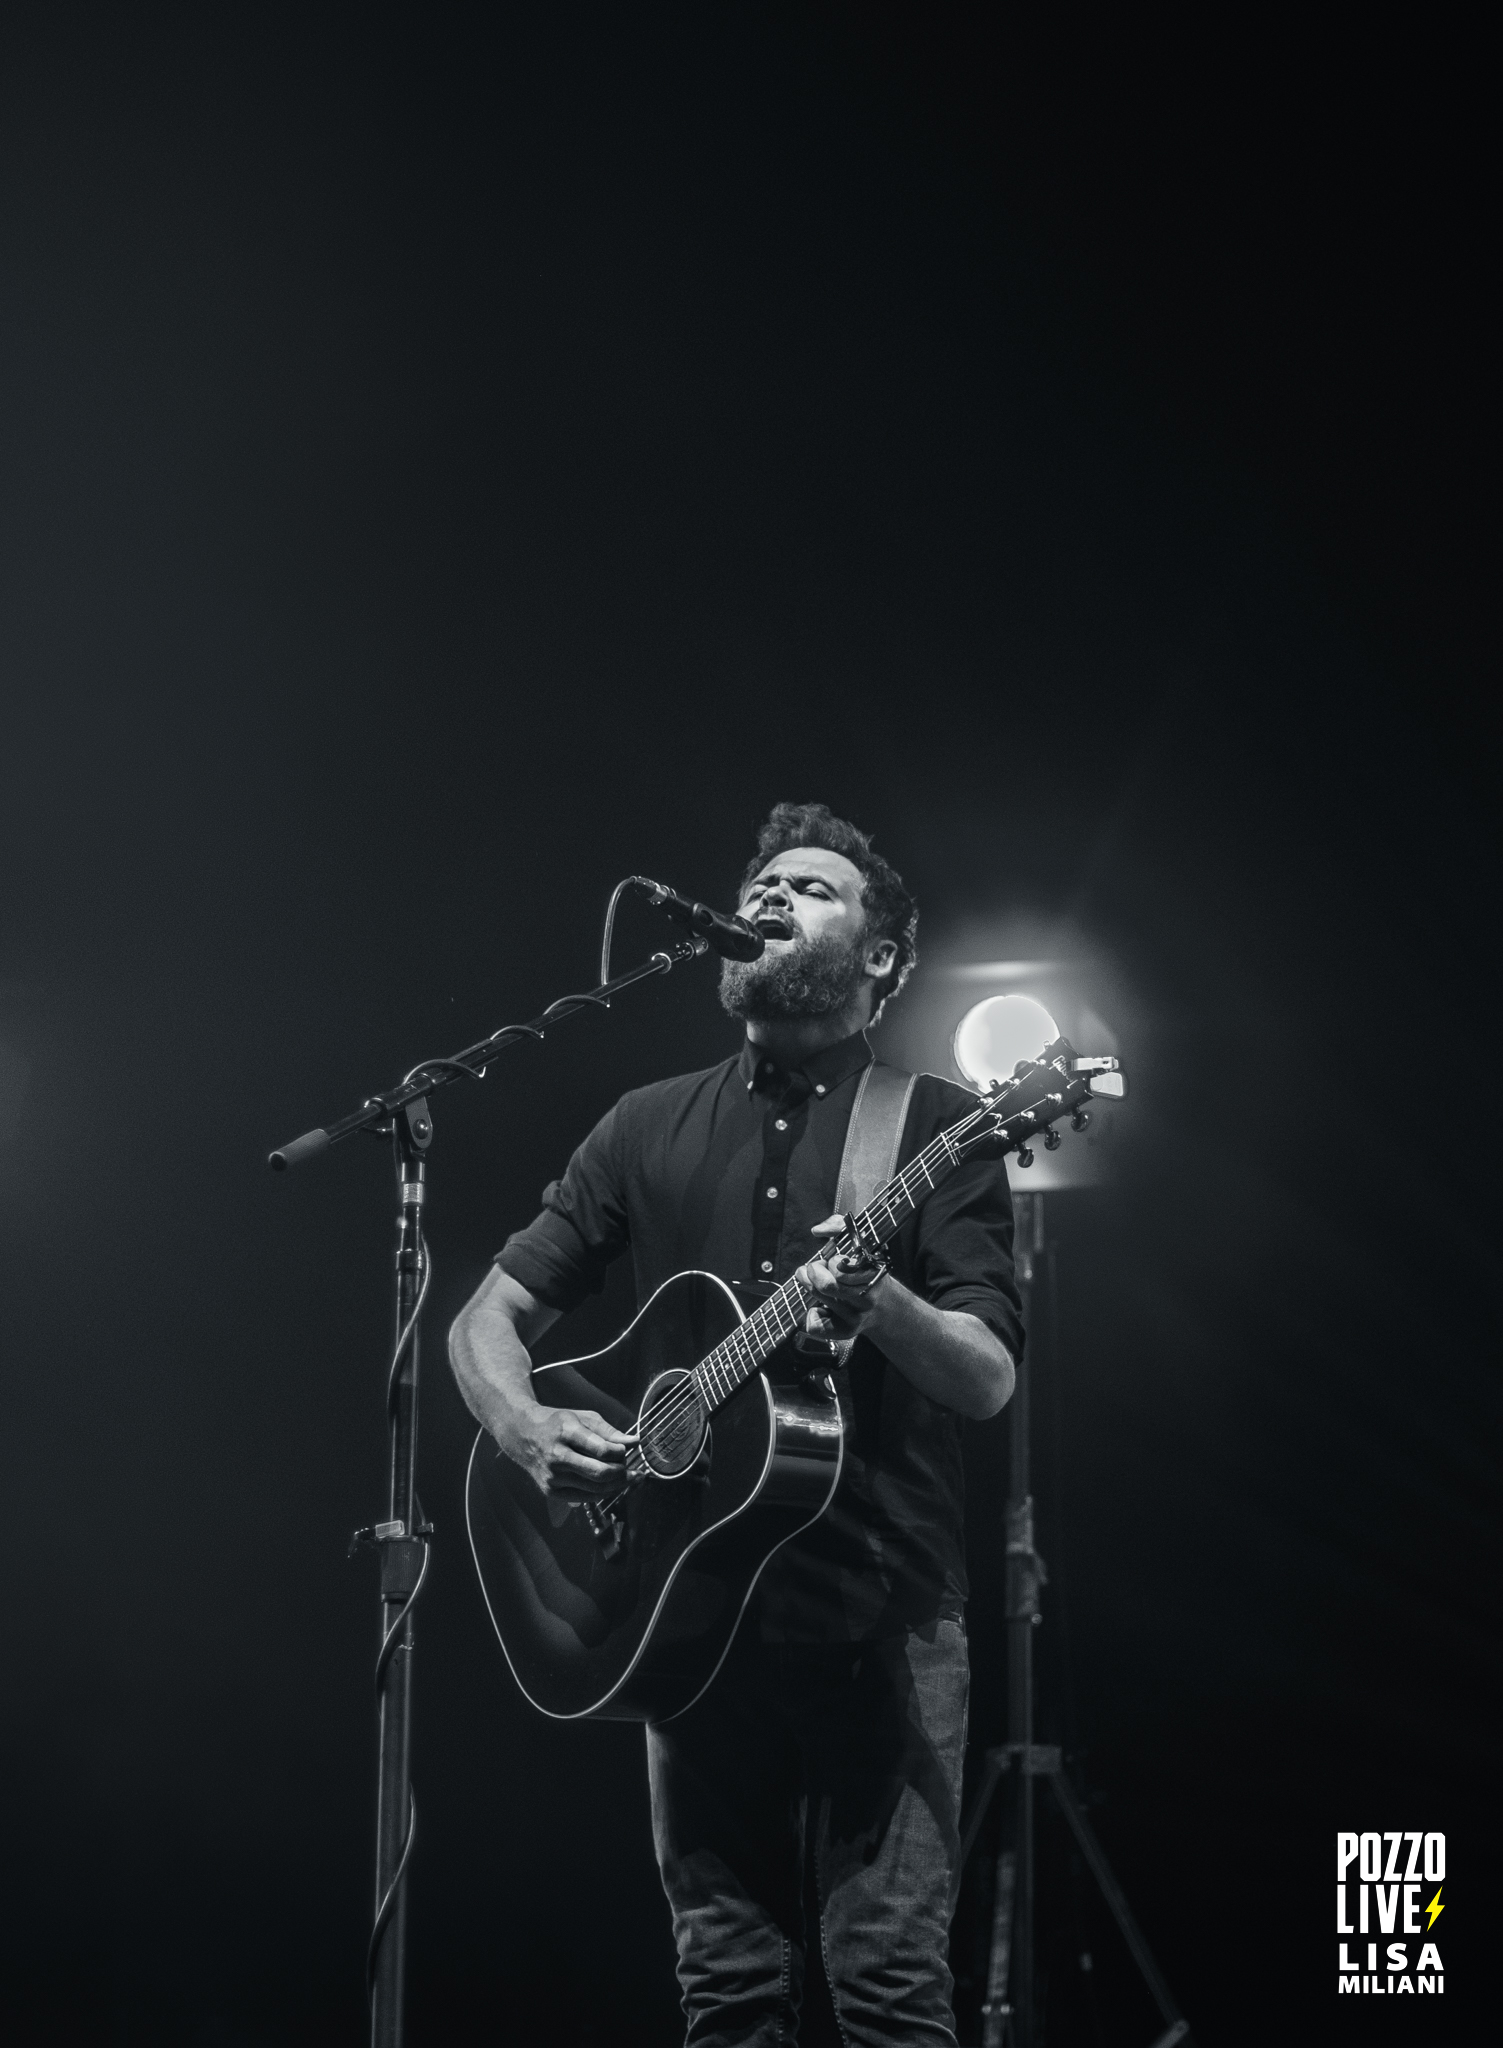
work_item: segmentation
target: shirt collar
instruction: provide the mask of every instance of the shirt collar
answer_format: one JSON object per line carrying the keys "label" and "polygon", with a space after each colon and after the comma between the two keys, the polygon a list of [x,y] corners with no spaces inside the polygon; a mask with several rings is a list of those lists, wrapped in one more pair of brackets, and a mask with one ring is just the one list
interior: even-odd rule
{"label": "shirt collar", "polygon": [[822,1049],[792,1070],[779,1069],[764,1058],[749,1040],[744,1041],[737,1069],[749,1094],[756,1088],[785,1088],[791,1080],[802,1082],[804,1090],[822,1096],[829,1094],[845,1080],[871,1063],[874,1057],[864,1031],[859,1031],[846,1039]]}

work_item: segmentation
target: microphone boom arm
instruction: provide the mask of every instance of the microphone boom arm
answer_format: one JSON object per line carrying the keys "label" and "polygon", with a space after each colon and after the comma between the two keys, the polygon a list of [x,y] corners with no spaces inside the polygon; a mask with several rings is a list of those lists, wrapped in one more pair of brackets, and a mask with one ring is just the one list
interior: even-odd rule
{"label": "microphone boom arm", "polygon": [[388,1135],[395,1117],[436,1089],[463,1078],[481,1081],[491,1060],[521,1040],[542,1041],[548,1027],[590,1006],[608,1008],[615,994],[644,979],[670,972],[674,966],[703,955],[710,942],[698,934],[652,955],[650,959],[599,984],[593,991],[560,997],[527,1023],[504,1025],[485,1038],[449,1056],[424,1061],[410,1071],[397,1087],[368,1097],[360,1107],[327,1126],[317,1127],[271,1152],[267,1163],[279,1172],[312,1157],[356,1131],[367,1130],[377,1135]]}

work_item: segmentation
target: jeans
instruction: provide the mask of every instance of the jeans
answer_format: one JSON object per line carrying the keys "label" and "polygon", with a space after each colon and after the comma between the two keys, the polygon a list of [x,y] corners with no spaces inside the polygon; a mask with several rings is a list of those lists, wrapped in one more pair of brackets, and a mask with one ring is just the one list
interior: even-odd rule
{"label": "jeans", "polygon": [[849,2044],[955,2044],[947,1947],[958,1869],[958,1825],[969,1684],[963,1623],[943,1618],[920,1632],[890,1640],[818,1646],[765,1644],[745,1628],[709,1691],[687,1713],[647,1730],[655,1845],[673,1920],[689,2048],[777,2048],[796,2041],[807,1937],[802,1909],[806,1829],[811,1831],[823,1957],[842,2039]]}

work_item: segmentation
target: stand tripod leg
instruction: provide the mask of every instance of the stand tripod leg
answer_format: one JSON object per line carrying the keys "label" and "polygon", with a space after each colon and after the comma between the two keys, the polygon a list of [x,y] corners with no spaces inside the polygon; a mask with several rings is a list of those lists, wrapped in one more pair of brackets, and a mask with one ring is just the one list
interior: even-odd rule
{"label": "stand tripod leg", "polygon": [[1170,2048],[1189,2041],[1189,2025],[1181,2015],[1086,1816],[1062,1768],[1047,1774],[1060,1808],[1093,1875],[1123,1935],[1132,1956],[1168,2027],[1151,2048]]}
{"label": "stand tripod leg", "polygon": [[963,1871],[967,1864],[1002,1772],[1007,1765],[1006,1750],[1001,1748],[986,1751],[982,1778],[976,1794],[972,1812],[964,1831],[956,1867]]}
{"label": "stand tripod leg", "polygon": [[986,1996],[981,2009],[983,2019],[982,2048],[1004,2048],[1011,2007],[1007,2000],[1018,1862],[1016,1850],[1005,1842],[998,1852]]}

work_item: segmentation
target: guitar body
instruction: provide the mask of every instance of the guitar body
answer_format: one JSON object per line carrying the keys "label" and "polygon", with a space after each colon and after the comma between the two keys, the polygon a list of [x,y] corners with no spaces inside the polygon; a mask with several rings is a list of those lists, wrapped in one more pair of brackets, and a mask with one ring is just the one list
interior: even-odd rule
{"label": "guitar body", "polygon": [[[560,1497],[549,1497],[482,1432],[470,1456],[466,1522],[489,1612],[516,1680],[532,1703],[552,1717],[661,1721],[683,1711],[706,1689],[723,1661],[760,1572],[774,1550],[821,1515],[835,1492],[843,1456],[843,1425],[833,1391],[794,1372],[769,1371],[757,1371],[710,1415],[701,1448],[677,1477],[646,1476],[625,1489],[608,1515]],[[650,1387],[660,1402],[667,1376],[686,1375],[744,1320],[732,1290],[713,1275],[689,1271],[663,1284],[613,1345],[593,1355],[533,1370],[534,1394],[547,1405],[594,1409],[623,1431],[635,1425]]]}

